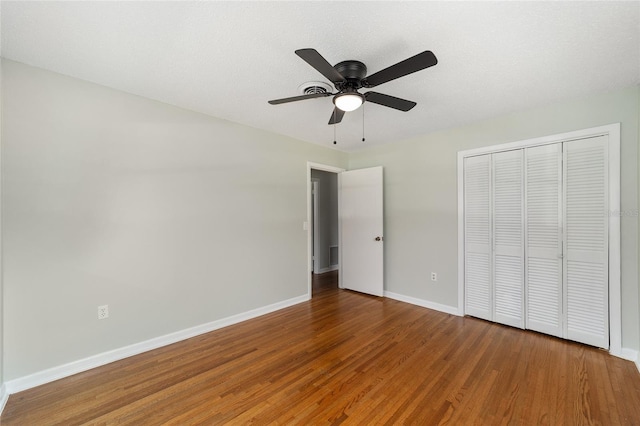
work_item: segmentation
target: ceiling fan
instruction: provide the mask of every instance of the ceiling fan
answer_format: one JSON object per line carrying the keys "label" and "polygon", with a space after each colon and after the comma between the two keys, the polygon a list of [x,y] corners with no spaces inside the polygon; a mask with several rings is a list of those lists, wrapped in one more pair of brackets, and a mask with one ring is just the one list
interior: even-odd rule
{"label": "ceiling fan", "polygon": [[416,106],[415,102],[372,91],[362,94],[358,90],[364,88],[371,88],[390,81],[427,68],[437,64],[437,59],[431,51],[425,51],[388,67],[367,77],[367,69],[364,63],[354,60],[347,60],[332,66],[314,49],[309,48],[296,50],[296,54],[332,82],[337,92],[335,93],[321,92],[268,101],[273,105],[315,98],[333,96],[333,102],[335,106],[328,124],[340,123],[345,113],[359,108],[366,101],[406,112]]}

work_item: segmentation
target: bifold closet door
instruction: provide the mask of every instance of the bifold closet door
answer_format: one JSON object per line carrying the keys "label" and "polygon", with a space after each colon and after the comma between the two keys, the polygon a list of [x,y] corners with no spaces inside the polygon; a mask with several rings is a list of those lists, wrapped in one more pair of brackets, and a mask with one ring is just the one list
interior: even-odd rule
{"label": "bifold closet door", "polygon": [[564,334],[563,306],[562,213],[562,143],[525,148],[525,186],[526,224],[525,228],[526,250],[526,328],[560,337]]}
{"label": "bifold closet door", "polygon": [[464,166],[465,207],[465,312],[473,316],[517,327],[524,328],[523,301],[524,276],[523,241],[523,163],[521,150],[517,150],[466,158]]}
{"label": "bifold closet door", "polygon": [[564,223],[565,229],[564,254],[564,282],[566,319],[565,336],[569,339],[604,348],[609,348],[608,274],[608,136],[602,136],[594,138],[565,142],[563,148]]}
{"label": "bifold closet door", "polygon": [[608,136],[590,138],[464,158],[464,222],[465,314],[517,327],[529,329],[603,348],[609,348],[608,211]]}
{"label": "bifold closet door", "polygon": [[464,239],[465,249],[464,253],[465,309],[466,314],[488,320],[492,320],[492,296],[493,292],[491,262],[491,184],[491,154],[464,158]]}
{"label": "bifold closet door", "polygon": [[523,184],[523,150],[515,150],[492,154],[492,197],[493,261],[492,265],[494,290],[493,295],[493,321],[515,327],[524,328],[524,283]]}
{"label": "bifold closet door", "polygon": [[608,293],[608,171],[607,136],[598,137],[524,149],[525,155],[526,286],[526,328],[603,348],[609,348]]}

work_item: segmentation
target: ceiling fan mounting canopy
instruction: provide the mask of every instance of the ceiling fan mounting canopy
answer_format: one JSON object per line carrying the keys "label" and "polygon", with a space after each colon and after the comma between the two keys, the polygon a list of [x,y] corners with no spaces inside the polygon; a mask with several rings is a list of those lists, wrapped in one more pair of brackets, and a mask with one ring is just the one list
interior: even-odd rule
{"label": "ceiling fan mounting canopy", "polygon": [[[347,61],[343,61],[335,65],[334,68],[349,82],[356,82],[360,83],[366,76],[367,68],[364,63],[354,60],[349,60]],[[343,82],[339,82],[335,84],[339,84]]]}
{"label": "ceiling fan mounting canopy", "polygon": [[334,96],[333,101],[335,107],[328,124],[335,124],[341,122],[345,112],[355,110],[366,101],[406,112],[415,107],[416,103],[411,101],[372,91],[362,94],[357,91],[362,88],[370,88],[438,64],[437,59],[431,51],[425,51],[368,76],[365,64],[356,60],[347,60],[332,66],[313,48],[295,50],[296,54],[332,82],[338,93],[321,92],[268,101],[273,105],[321,97]]}

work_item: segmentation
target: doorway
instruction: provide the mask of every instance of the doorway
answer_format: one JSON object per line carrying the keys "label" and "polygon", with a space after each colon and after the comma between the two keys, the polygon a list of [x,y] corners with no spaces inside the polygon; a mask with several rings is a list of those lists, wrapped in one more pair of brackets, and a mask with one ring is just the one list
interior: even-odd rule
{"label": "doorway", "polygon": [[[383,168],[380,166],[347,171],[333,167],[307,163],[307,220],[304,224],[304,228],[307,232],[308,250],[307,254],[308,298],[312,298],[312,239],[311,235],[313,230],[311,226],[312,214],[312,170],[318,170],[328,172],[336,178],[337,207],[338,241],[337,248],[330,239],[324,250],[321,243],[315,252],[328,258],[327,271],[337,262],[338,274],[338,287],[376,296],[383,297],[384,293],[383,265],[384,261],[383,230]],[[321,223],[322,214],[319,214],[316,222]],[[322,262],[316,270],[322,271]]]}
{"label": "doorway", "polygon": [[336,173],[313,169],[311,173],[312,195],[312,216],[311,220],[312,234],[312,271],[315,276],[338,270],[339,266],[339,239],[338,216],[338,177]]}
{"label": "doorway", "polygon": [[309,297],[313,297],[312,277],[334,271],[339,273],[340,265],[339,200],[339,173],[345,169],[320,164],[308,163],[307,170],[308,205],[308,215],[307,219],[308,227],[308,291]]}

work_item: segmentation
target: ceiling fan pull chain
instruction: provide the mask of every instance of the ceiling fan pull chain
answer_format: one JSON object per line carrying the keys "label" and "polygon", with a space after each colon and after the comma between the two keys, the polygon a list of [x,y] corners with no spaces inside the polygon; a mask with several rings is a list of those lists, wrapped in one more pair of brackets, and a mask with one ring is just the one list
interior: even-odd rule
{"label": "ceiling fan pull chain", "polygon": [[336,139],[336,110],[334,107],[334,113],[333,111],[334,119],[333,127],[334,129],[334,139],[333,143],[334,145],[337,144]]}
{"label": "ceiling fan pull chain", "polygon": [[365,142],[365,115],[364,110],[365,108],[363,103],[362,108],[362,142]]}

